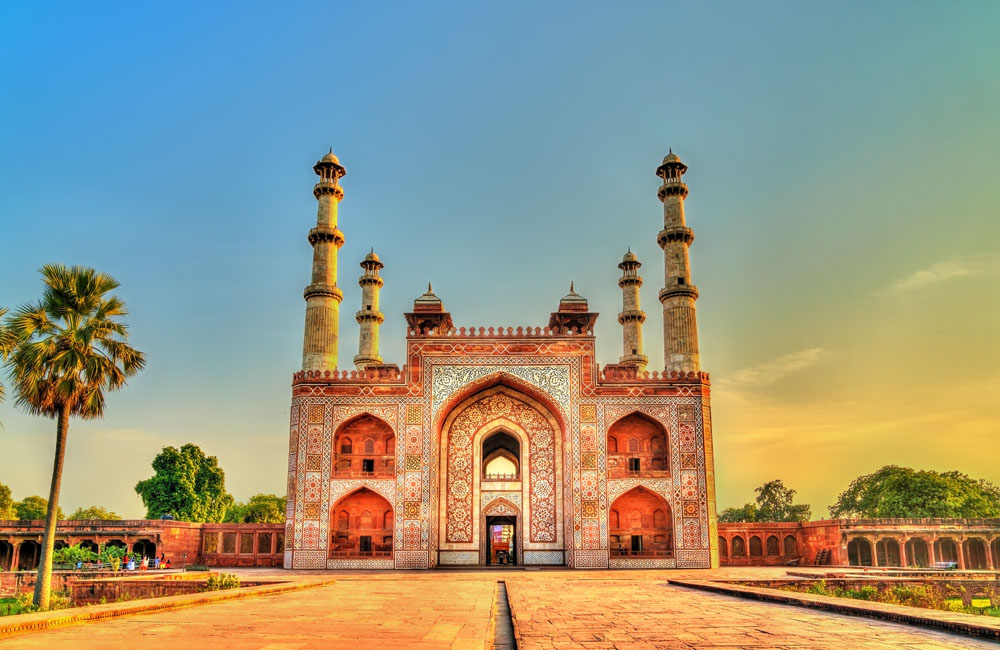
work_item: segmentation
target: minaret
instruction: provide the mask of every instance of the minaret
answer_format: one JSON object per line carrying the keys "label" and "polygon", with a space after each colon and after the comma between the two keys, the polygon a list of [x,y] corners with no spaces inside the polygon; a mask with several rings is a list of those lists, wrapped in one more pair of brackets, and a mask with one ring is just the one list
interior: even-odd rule
{"label": "minaret", "polygon": [[645,371],[649,359],[643,354],[642,332],[642,325],[646,319],[646,314],[640,308],[639,289],[643,282],[642,277],[637,273],[641,265],[634,253],[629,249],[618,266],[624,273],[617,283],[623,292],[623,310],[618,317],[618,321],[623,327],[623,355],[619,360],[619,365],[634,365],[640,373]]}
{"label": "minaret", "polygon": [[307,303],[303,351],[303,370],[337,370],[338,356],[339,305],[344,295],[337,286],[337,254],[344,241],[343,233],[337,228],[338,205],[344,194],[338,180],[347,173],[331,150],[313,168],[320,181],[314,186],[313,193],[318,202],[317,226],[309,231],[308,240],[314,249],[311,284],[305,288],[304,297]]}
{"label": "minaret", "polygon": [[359,354],[353,358],[358,370],[365,370],[369,365],[382,365],[382,360],[379,354],[379,328],[385,317],[379,309],[379,297],[380,289],[384,284],[383,279],[379,276],[379,272],[384,266],[379,260],[373,249],[360,264],[365,273],[359,278],[359,284],[362,289],[362,303],[361,310],[356,313],[356,319],[360,326]]}
{"label": "minaret", "polygon": [[689,190],[681,178],[687,168],[671,150],[655,173],[664,181],[658,190],[658,197],[664,204],[664,229],[658,234],[657,242],[664,252],[665,264],[665,285],[658,295],[663,308],[664,344],[665,371],[700,371],[695,302],[699,294],[697,288],[690,283],[690,266],[688,249],[694,238],[693,232],[685,224],[684,202]]}

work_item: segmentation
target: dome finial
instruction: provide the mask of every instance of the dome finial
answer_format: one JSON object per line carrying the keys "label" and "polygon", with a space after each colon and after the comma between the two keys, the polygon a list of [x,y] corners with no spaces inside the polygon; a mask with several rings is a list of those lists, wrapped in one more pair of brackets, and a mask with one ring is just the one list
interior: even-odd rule
{"label": "dome finial", "polygon": [[428,283],[428,293],[431,293],[432,291],[432,286],[430,280]]}
{"label": "dome finial", "polygon": [[573,293],[574,291],[574,283],[575,282],[571,281],[570,292]]}

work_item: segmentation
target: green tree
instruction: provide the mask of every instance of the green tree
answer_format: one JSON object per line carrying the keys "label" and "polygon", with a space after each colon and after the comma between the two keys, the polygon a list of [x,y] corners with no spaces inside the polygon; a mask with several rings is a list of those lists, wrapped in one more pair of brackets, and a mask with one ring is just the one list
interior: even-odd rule
{"label": "green tree", "polygon": [[13,520],[18,518],[14,506],[15,505],[10,488],[0,482],[0,521],[5,520]]}
{"label": "green tree", "polygon": [[719,522],[753,522],[757,520],[757,509],[755,503],[747,503],[739,507],[729,507],[718,513],[717,517]]}
{"label": "green tree", "polygon": [[196,445],[188,443],[179,449],[171,446],[164,447],[152,462],[154,476],[137,483],[135,489],[145,504],[148,518],[153,519],[169,514],[178,520],[196,522],[222,522],[234,499],[225,491],[225,475],[215,456],[208,456]]}
{"label": "green tree", "polygon": [[30,413],[54,418],[57,422],[55,454],[41,554],[33,601],[41,609],[48,609],[51,589],[51,572],[55,530],[70,417],[75,416],[86,419],[103,417],[105,407],[105,391],[114,391],[124,387],[128,378],[138,373],[145,365],[144,355],[127,344],[128,330],[121,318],[127,314],[125,303],[116,296],[108,294],[120,285],[113,277],[85,267],[51,264],[41,267],[44,289],[41,301],[20,308],[7,318],[8,336],[14,343],[7,361],[17,404]]}
{"label": "green tree", "polygon": [[940,472],[887,465],[873,473],[856,478],[829,509],[831,516],[851,518],[980,518],[1000,516],[1000,488],[985,480],[972,478],[958,471]]}
{"label": "green tree", "polygon": [[728,507],[718,514],[718,521],[723,522],[778,522],[807,521],[811,515],[811,507],[807,504],[797,504],[793,503],[796,491],[785,487],[779,478],[768,482],[755,489],[757,496],[754,503],[747,503],[740,507]]}
{"label": "green tree", "polygon": [[70,520],[121,520],[122,518],[117,514],[101,506],[91,506],[86,508],[80,507],[67,518]]}
{"label": "green tree", "polygon": [[237,502],[227,511],[224,522],[229,523],[283,523],[285,519],[285,507],[286,501],[285,497],[271,494],[258,494],[251,497],[248,502],[244,503]]}
{"label": "green tree", "polygon": [[[41,520],[45,519],[48,511],[48,501],[40,496],[29,496],[14,504],[14,509],[19,520],[24,521],[28,521]],[[61,507],[56,507],[56,520],[62,520],[65,518]]]}

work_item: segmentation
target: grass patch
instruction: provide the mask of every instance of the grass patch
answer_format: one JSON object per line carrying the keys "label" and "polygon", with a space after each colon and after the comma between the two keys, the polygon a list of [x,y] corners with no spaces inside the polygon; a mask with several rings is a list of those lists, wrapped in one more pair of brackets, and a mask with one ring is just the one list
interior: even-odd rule
{"label": "grass patch", "polygon": [[971,598],[965,586],[947,583],[941,584],[900,584],[881,589],[873,585],[865,585],[855,589],[827,585],[824,579],[807,585],[787,585],[776,588],[784,590],[819,595],[853,599],[954,612],[1000,617],[1000,591],[989,589],[988,597]]}

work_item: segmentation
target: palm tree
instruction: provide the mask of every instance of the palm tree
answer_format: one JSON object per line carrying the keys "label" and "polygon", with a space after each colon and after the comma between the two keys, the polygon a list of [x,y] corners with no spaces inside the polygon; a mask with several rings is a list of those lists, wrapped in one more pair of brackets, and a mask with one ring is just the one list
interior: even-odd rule
{"label": "palm tree", "polygon": [[8,318],[9,336],[14,336],[14,346],[8,363],[17,405],[34,414],[47,416],[57,419],[57,440],[40,563],[33,601],[39,608],[46,609],[49,604],[54,534],[70,416],[90,419],[102,417],[105,409],[104,392],[123,388],[127,378],[139,372],[145,364],[144,354],[127,345],[128,329],[119,319],[127,314],[124,302],[116,296],[105,295],[120,285],[114,278],[86,267],[51,264],[41,268],[45,287],[41,302],[21,307]]}

